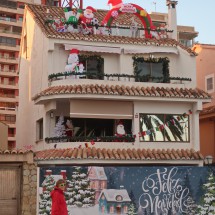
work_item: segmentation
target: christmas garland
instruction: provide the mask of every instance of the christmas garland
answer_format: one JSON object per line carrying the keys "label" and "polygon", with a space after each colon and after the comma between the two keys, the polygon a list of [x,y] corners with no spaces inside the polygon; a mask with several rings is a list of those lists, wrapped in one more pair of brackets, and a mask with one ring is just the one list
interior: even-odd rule
{"label": "christmas garland", "polygon": [[[133,63],[134,73],[137,77],[139,73],[138,67],[138,63],[144,63],[142,62],[149,63],[162,63],[162,67],[163,75],[162,79],[161,77],[158,79],[162,80],[163,83],[170,83],[169,68],[169,59],[167,57],[163,58],[162,57],[158,58],[147,58],[135,56],[133,58]],[[172,79],[175,80],[179,80],[176,78]],[[148,77],[152,78],[150,77],[153,77],[149,75]]]}
{"label": "christmas garland", "polygon": [[93,136],[95,137],[78,136],[70,137],[66,136],[58,137],[49,137],[45,138],[45,142],[49,143],[66,142],[91,142],[92,146],[94,142],[134,142],[136,137],[136,135],[128,135],[130,134],[123,136],[113,136],[97,137]]}
{"label": "christmas garland", "polygon": [[[48,80],[51,81],[56,80],[60,77],[65,77],[65,79],[69,76],[79,76],[81,75],[83,79],[83,76],[88,77],[93,77],[93,79],[98,79],[103,80],[106,76],[108,81],[111,78],[118,78],[119,82],[120,80],[120,78],[128,78],[129,82],[131,78],[132,79],[135,79],[136,82],[147,82],[150,80],[156,80],[160,81],[163,80],[163,77],[156,77],[148,75],[144,75],[140,76],[125,74],[107,74],[101,73],[101,74],[89,72],[82,72],[84,73],[76,72],[60,72],[62,73],[51,74],[48,76]],[[191,81],[191,78],[170,77],[169,77],[168,80],[167,78],[169,84],[170,80],[190,81]]]}

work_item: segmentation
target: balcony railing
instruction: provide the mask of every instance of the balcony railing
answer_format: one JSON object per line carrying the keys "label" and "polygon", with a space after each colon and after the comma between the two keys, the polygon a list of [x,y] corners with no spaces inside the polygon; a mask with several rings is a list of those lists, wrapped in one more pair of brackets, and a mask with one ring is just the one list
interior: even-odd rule
{"label": "balcony railing", "polygon": [[17,85],[16,82],[10,81],[6,83],[2,82],[0,84],[4,85],[8,85],[15,86]]}
{"label": "balcony railing", "polygon": [[12,94],[0,94],[0,97],[9,98],[15,98],[16,96]]}
{"label": "balcony railing", "polygon": [[16,44],[13,44],[0,42],[0,45],[14,47],[16,47]]}
{"label": "balcony railing", "polygon": [[0,54],[0,59],[11,60],[16,60],[18,58],[7,56],[9,57],[5,56],[1,56]]}
{"label": "balcony railing", "polygon": [[51,74],[47,77],[50,82],[64,78],[70,77],[69,76],[74,78],[75,79],[90,79],[103,80],[120,81],[145,82],[164,83],[170,83],[171,80],[179,80],[180,82],[185,81],[191,81],[191,78],[170,77],[155,77],[148,75],[144,75],[140,76],[136,75],[120,74],[101,74],[89,72],[78,73],[70,72],[62,72],[64,73]]}
{"label": "balcony railing", "polygon": [[0,72],[13,73],[17,73],[17,70],[0,70]]}
{"label": "balcony railing", "polygon": [[17,109],[14,107],[0,107],[0,110],[4,110],[15,111]]}
{"label": "balcony railing", "polygon": [[17,20],[13,18],[7,17],[0,17],[0,20],[5,21],[13,22],[17,22]]}
{"label": "balcony railing", "polygon": [[0,33],[13,34],[17,35],[21,35],[21,32],[15,32],[4,30],[0,30]]}
{"label": "balcony railing", "polygon": [[5,2],[5,0],[0,2],[0,7],[3,7],[13,9],[17,9],[17,3],[15,2],[11,2],[6,0]]}
{"label": "balcony railing", "polygon": [[45,138],[45,141],[48,143],[66,142],[134,142],[136,137],[135,135],[128,135],[130,134],[123,136],[113,136],[97,137],[93,136],[91,137],[81,136],[67,137],[69,136],[55,137],[49,137]]}

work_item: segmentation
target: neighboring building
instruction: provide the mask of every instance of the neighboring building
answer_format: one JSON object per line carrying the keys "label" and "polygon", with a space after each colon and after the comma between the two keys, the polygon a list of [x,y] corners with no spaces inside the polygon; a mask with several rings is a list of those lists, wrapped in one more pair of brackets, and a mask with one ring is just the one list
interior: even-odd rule
{"label": "neighboring building", "polygon": [[126,189],[103,189],[99,197],[99,212],[102,214],[127,214],[128,212],[128,210],[131,200]]}
{"label": "neighboring building", "polygon": [[6,123],[0,122],[0,135],[1,133],[0,138],[0,150],[4,150],[8,149],[8,143],[7,145],[8,139],[8,125],[4,124]]}
{"label": "neighboring building", "polygon": [[198,54],[197,59],[196,57],[197,79],[197,85],[199,88],[204,90],[212,96],[212,102],[204,105],[204,109],[203,110],[200,114],[200,137],[201,151],[204,155],[205,156],[209,155],[213,156],[215,162],[215,105],[215,63],[214,59],[215,53],[215,45],[209,44],[195,44],[193,48]]}

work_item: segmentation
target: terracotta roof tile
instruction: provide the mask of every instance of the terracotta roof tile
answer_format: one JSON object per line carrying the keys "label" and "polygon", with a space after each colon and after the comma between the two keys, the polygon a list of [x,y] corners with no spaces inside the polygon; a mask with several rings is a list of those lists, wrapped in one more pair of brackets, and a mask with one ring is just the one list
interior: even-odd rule
{"label": "terracotta roof tile", "polygon": [[168,150],[162,149],[121,149],[104,149],[98,148],[92,147],[94,148],[82,148],[76,149],[78,148],[68,149],[50,149],[42,151],[35,152],[34,161],[48,160],[54,160],[52,159],[59,160],[57,159],[64,160],[87,159],[112,160],[203,160],[204,158],[202,154],[198,151],[194,151],[193,149],[166,149]]}
{"label": "terracotta roof tile", "polygon": [[[161,39],[159,40],[155,39],[135,38],[122,36],[100,35],[84,35],[76,33],[64,32],[58,32],[51,26],[45,23],[47,19],[61,18],[65,18],[64,11],[63,13],[63,8],[59,7],[54,7],[38,5],[28,4],[26,7],[30,12],[34,18],[36,23],[40,26],[41,29],[47,37],[52,38],[79,40],[99,42],[118,43],[148,45],[159,46],[174,46],[174,47],[178,46],[185,50],[192,55],[197,55],[194,51],[184,46],[175,40],[171,39]],[[142,26],[141,21],[137,17],[130,14],[123,14],[116,19],[116,21],[119,25],[130,26],[131,22],[131,16],[138,22],[139,26]],[[99,20],[101,22],[107,13],[107,10],[97,10],[95,15]],[[49,13],[46,13],[47,9],[49,9]],[[112,24],[115,25],[115,20]]]}
{"label": "terracotta roof tile", "polygon": [[21,150],[16,149],[10,150],[1,150],[0,148],[0,155],[16,154],[22,154],[33,153],[33,151],[31,150],[23,150],[19,149]]}
{"label": "terracotta roof tile", "polygon": [[215,105],[209,107],[207,107],[203,109],[200,113],[200,115],[203,115],[215,113]]}
{"label": "terracotta roof tile", "polygon": [[211,99],[211,96],[207,93],[202,90],[198,89],[178,88],[170,88],[172,89],[162,87],[162,88],[156,87],[158,88],[150,87],[144,88],[136,87],[132,86],[131,88],[129,87],[122,86],[116,85],[118,86],[100,85],[96,85],[90,84],[92,85],[88,85],[60,86],[53,86],[46,89],[39,93],[33,97],[33,101],[41,97],[45,96],[61,94],[100,94],[108,95],[127,96],[138,96],[145,97],[143,96],[160,97],[175,97],[186,98],[207,99]]}

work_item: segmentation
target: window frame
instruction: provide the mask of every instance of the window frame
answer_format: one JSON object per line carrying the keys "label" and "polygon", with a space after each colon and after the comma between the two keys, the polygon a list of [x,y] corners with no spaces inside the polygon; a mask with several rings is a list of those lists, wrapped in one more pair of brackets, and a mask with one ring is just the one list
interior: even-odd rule
{"label": "window frame", "polygon": [[36,121],[36,141],[39,141],[44,139],[44,127],[43,118],[40,118],[40,119]]}
{"label": "window frame", "polygon": [[[157,113],[139,113],[139,131],[141,134],[142,130],[141,127],[141,123],[140,118],[141,120],[141,115],[159,115],[163,116],[164,119],[166,119],[168,115],[171,116],[188,118],[187,119],[188,128],[187,126],[188,131],[187,136],[187,140],[182,141],[180,140],[168,140],[165,135],[166,130],[164,129],[158,132],[161,132],[163,136],[163,140],[145,140],[144,139],[140,134],[139,140],[141,142],[150,143],[148,142],[155,143],[161,142],[164,143],[179,143],[177,142],[184,143],[189,143],[191,138],[190,125],[191,127],[190,122],[191,120],[189,115],[186,114],[186,117],[183,115],[185,114],[175,114]],[[158,125],[164,125],[164,128],[168,122],[171,123],[171,122],[167,120],[167,121],[164,120],[162,124]],[[156,127],[151,127],[153,128],[147,129],[147,131],[153,129],[155,130]],[[157,132],[156,130],[155,132]]]}
{"label": "window frame", "polygon": [[[150,56],[149,58],[140,57],[138,56],[134,56],[133,59],[133,61],[134,75],[138,77],[135,78],[135,81],[144,82],[153,82],[154,79],[159,81],[155,81],[155,83],[170,83],[169,76],[170,78],[169,63],[169,59],[166,57],[155,58],[154,56]],[[138,67],[138,63],[149,63],[149,67],[152,64],[162,63],[162,77],[159,78],[161,79],[148,75],[138,76],[138,71],[139,71]]]}
{"label": "window frame", "polygon": [[[209,93],[213,93],[214,91],[214,83],[215,85],[214,80],[214,74],[209,74],[211,75],[206,75],[205,78],[205,91]],[[208,91],[208,82],[207,84],[208,79],[212,79],[212,89],[209,89]]]}

